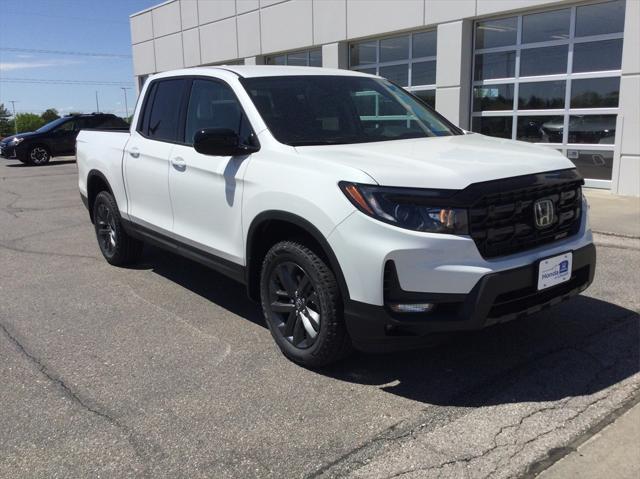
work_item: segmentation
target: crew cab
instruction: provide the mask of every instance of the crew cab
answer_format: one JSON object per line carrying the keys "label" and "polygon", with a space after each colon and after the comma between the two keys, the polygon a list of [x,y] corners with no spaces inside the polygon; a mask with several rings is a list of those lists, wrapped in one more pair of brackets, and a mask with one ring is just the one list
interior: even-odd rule
{"label": "crew cab", "polygon": [[119,130],[128,129],[129,125],[121,118],[113,114],[99,113],[91,114],[74,114],[59,118],[50,122],[33,132],[24,132],[4,138],[0,143],[0,156],[10,159],[15,158],[26,164],[34,166],[41,166],[49,162],[52,157],[74,155],[75,151],[76,137],[81,129],[98,129]]}
{"label": "crew cab", "polygon": [[100,250],[109,264],[122,265],[135,261],[147,242],[204,264],[246,285],[250,298],[260,303],[274,340],[287,357],[306,366],[319,367],[343,358],[353,348],[374,351],[421,346],[434,333],[477,329],[534,313],[580,293],[593,281],[596,257],[582,190],[583,180],[571,162],[554,149],[462,131],[402,88],[382,78],[353,71],[277,66],[198,67],[150,76],[142,90],[129,132],[82,131],[77,140],[79,190],[93,222]]}

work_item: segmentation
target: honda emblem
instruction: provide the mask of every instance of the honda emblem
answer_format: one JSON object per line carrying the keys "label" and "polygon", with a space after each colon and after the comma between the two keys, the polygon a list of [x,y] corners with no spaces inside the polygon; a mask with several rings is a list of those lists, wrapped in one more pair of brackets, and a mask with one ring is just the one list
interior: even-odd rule
{"label": "honda emblem", "polygon": [[534,202],[534,213],[535,223],[538,228],[546,228],[550,226],[554,223],[555,218],[554,205],[553,201],[549,199],[542,199]]}

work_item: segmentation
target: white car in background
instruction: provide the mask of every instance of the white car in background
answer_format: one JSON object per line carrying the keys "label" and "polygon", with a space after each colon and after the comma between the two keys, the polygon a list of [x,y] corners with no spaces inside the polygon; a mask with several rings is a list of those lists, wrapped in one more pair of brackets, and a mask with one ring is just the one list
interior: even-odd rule
{"label": "white car in background", "polygon": [[94,224],[99,246],[107,261],[119,266],[136,260],[145,241],[208,265],[247,286],[250,298],[261,303],[266,322],[278,346],[290,359],[308,366],[322,366],[342,358],[354,347],[365,351],[420,346],[431,333],[476,329],[536,312],[578,294],[592,282],[595,268],[595,252],[581,188],[583,181],[571,162],[557,151],[525,143],[465,133],[403,89],[379,77],[351,71],[300,67],[233,66],[193,68],[150,76],[141,94],[129,133],[81,131],[77,145],[80,191]]}

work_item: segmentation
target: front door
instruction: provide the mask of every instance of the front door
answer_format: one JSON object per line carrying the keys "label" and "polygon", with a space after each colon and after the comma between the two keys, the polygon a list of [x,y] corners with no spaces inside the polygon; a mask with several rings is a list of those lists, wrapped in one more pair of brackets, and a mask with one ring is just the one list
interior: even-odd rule
{"label": "front door", "polygon": [[250,156],[208,156],[196,152],[192,145],[195,132],[204,128],[228,128],[238,133],[241,139],[251,135],[251,128],[233,91],[226,83],[211,79],[195,79],[192,84],[187,108],[184,135],[184,144],[175,146],[171,154],[169,173],[169,185],[174,215],[174,233],[194,246],[233,262],[242,264],[244,255],[243,249],[241,211],[243,179]]}
{"label": "front door", "polygon": [[52,132],[51,151],[52,156],[56,156],[69,155],[75,153],[75,141],[79,131],[77,119],[72,119],[60,125]]}

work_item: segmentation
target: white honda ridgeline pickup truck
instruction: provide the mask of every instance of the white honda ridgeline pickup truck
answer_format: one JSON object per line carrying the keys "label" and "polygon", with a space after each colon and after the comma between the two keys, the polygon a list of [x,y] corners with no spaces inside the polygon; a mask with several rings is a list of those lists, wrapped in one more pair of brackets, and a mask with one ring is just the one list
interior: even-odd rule
{"label": "white honda ridgeline pickup truck", "polygon": [[351,349],[371,350],[420,346],[431,333],[477,329],[537,312],[583,291],[593,280],[596,256],[581,187],[583,180],[570,161],[551,148],[471,134],[459,129],[405,90],[379,77],[351,71],[301,67],[225,66],[172,71],[150,77],[142,91],[129,132],[82,131],[77,138],[79,189],[90,214],[102,254],[109,263],[121,266],[136,260],[145,242],[191,258],[245,284],[252,299],[260,302],[268,326],[279,348],[292,360],[314,368],[343,358]]}

